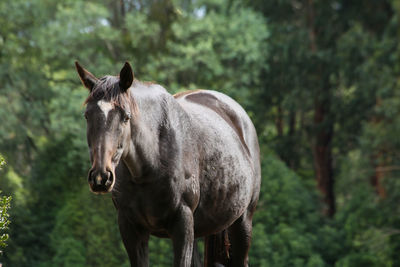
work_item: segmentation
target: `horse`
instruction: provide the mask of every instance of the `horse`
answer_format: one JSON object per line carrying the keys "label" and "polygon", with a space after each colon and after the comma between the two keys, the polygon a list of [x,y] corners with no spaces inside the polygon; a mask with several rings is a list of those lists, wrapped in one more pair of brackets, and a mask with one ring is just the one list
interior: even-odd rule
{"label": "horse", "polygon": [[123,243],[128,254],[131,266],[148,266],[148,241],[150,235],[172,239],[175,267],[188,267],[192,265],[192,257],[196,238],[204,237],[204,266],[248,266],[248,255],[251,239],[252,219],[259,196],[261,177],[259,145],[255,127],[242,107],[230,97],[217,91],[205,90],[191,90],[173,95],[158,84],[138,81],[134,76],[131,65],[126,61],[118,76],[106,76],[98,78],[85,69],[76,61],[75,66],[82,84],[90,91],[85,103],[86,109],[84,114],[87,122],[87,141],[92,165],[88,174],[89,189],[96,194],[111,193],[118,216],[118,224]]}

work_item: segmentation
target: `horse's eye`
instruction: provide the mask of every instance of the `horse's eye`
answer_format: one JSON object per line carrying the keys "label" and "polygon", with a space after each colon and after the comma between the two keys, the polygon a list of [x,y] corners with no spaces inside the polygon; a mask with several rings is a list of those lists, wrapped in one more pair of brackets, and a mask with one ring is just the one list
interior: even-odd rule
{"label": "horse's eye", "polygon": [[129,113],[125,113],[124,115],[124,119],[123,120],[125,123],[129,121],[131,117],[131,114]]}

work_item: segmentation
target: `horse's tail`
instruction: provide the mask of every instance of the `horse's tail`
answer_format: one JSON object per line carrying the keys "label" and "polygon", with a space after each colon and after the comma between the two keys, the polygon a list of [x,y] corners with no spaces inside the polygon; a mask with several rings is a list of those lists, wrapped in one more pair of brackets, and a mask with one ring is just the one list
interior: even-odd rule
{"label": "horse's tail", "polygon": [[205,262],[204,266],[208,267],[221,266],[229,266],[230,257],[229,253],[230,245],[228,233],[228,230],[224,230],[218,233],[205,237]]}

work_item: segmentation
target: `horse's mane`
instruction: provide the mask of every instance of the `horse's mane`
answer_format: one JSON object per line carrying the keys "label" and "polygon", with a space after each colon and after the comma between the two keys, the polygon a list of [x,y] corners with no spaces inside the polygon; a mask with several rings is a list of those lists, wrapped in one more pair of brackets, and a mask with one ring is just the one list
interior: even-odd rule
{"label": "horse's mane", "polygon": [[123,108],[130,105],[132,111],[137,114],[137,106],[135,102],[131,97],[129,89],[124,92],[120,90],[119,81],[119,76],[112,76],[108,75],[99,79],[94,86],[84,103],[85,104],[92,101],[97,101],[104,100],[111,103],[116,106]]}

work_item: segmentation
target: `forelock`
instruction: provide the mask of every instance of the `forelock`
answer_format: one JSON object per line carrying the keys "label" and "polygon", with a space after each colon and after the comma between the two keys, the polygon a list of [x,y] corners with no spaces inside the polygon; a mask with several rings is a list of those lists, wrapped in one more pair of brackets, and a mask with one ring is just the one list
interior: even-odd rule
{"label": "forelock", "polygon": [[105,76],[100,79],[97,82],[94,86],[90,93],[85,102],[87,105],[87,103],[93,101],[97,101],[95,102],[102,100],[110,102],[115,102],[115,101],[120,93],[118,82],[119,81],[117,77],[113,76]]}
{"label": "forelock", "polygon": [[115,106],[118,106],[123,108],[129,105],[133,107],[137,111],[136,103],[130,97],[130,89],[123,93],[120,89],[119,84],[119,77],[113,76],[108,75],[101,78],[98,81],[94,86],[92,90],[89,95],[85,101],[85,105],[86,104],[93,101],[97,102],[101,100],[108,102]]}

